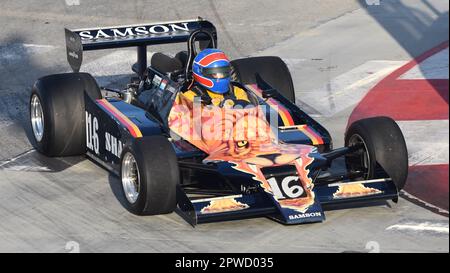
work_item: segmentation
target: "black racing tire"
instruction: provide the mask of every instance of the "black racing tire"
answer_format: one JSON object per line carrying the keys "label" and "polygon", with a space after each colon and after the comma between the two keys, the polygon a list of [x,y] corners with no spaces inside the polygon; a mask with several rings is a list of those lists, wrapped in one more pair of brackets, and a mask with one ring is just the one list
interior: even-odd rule
{"label": "black racing tire", "polygon": [[[146,137],[134,139],[131,144],[125,147],[122,153],[120,171],[123,197],[124,197],[127,209],[134,214],[139,215],[154,215],[172,213],[176,207],[176,187],[180,179],[179,169],[176,155],[171,143],[164,136],[149,136]],[[131,184],[127,182],[128,175],[127,162],[131,154],[137,166],[137,170],[136,175],[138,179],[138,183],[134,182]],[[135,185],[134,192],[129,190],[130,185]]]}
{"label": "black racing tire", "polygon": [[252,57],[239,59],[231,61],[232,71],[232,79],[245,85],[256,83],[255,75],[258,73],[262,78],[265,81],[280,92],[286,99],[295,104],[295,90],[290,72],[287,66],[281,58],[274,56],[264,56],[260,57]]}
{"label": "black racing tire", "polygon": [[[56,74],[43,77],[37,80],[34,85],[31,92],[29,108],[30,120],[36,149],[41,153],[47,156],[53,157],[60,156],[72,156],[85,154],[86,150],[85,115],[85,100],[84,95],[85,91],[93,99],[98,99],[102,98],[101,92],[95,80],[90,74],[84,73],[66,73],[64,74]],[[32,103],[37,98],[41,106],[43,117],[43,131],[39,140],[34,130]]]}
{"label": "black racing tire", "polygon": [[[403,189],[406,183],[408,172],[408,153],[404,137],[399,127],[395,121],[388,117],[374,117],[355,121],[348,129],[345,135],[345,146],[350,146],[354,144],[356,139],[362,140],[369,159],[368,165],[369,169],[366,179],[372,179],[376,175],[377,165],[381,166],[384,170],[393,180],[398,190]],[[350,160],[351,157],[347,157],[346,160],[348,169]]]}
{"label": "black racing tire", "polygon": [[183,68],[185,68],[187,64],[188,58],[188,52],[186,51],[182,51],[178,52],[175,56],[175,58],[179,60],[181,63]]}

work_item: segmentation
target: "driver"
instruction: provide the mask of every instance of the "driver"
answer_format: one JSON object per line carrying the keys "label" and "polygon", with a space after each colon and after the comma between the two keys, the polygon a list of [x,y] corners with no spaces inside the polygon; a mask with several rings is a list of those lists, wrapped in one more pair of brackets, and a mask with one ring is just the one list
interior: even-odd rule
{"label": "driver", "polygon": [[232,107],[238,104],[245,104],[250,102],[250,101],[245,90],[231,83],[231,69],[229,59],[221,50],[208,48],[200,52],[195,58],[193,62],[192,69],[193,77],[194,81],[190,88],[184,94],[188,99],[192,100],[197,96],[201,97],[203,103],[210,104],[221,107],[228,106]]}

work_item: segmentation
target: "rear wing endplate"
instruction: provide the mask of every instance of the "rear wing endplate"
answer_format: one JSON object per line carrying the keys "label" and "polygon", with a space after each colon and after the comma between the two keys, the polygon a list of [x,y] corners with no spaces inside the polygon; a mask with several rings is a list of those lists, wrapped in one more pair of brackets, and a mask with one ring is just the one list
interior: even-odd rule
{"label": "rear wing endplate", "polygon": [[80,29],[71,30],[66,28],[65,32],[67,55],[67,59],[73,71],[78,72],[81,66],[83,57],[83,51],[128,47],[136,46],[138,49],[138,67],[145,69],[147,61],[146,56],[146,46],[151,45],[175,43],[187,42],[189,38],[190,33],[200,29],[210,31],[217,40],[216,29],[212,23],[199,17],[199,18],[191,20],[142,24],[138,25],[120,26]]}

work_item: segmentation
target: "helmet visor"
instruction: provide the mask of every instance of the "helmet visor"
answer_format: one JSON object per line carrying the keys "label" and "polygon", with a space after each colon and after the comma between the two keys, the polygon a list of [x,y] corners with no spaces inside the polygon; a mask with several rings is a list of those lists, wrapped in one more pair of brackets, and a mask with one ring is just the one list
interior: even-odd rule
{"label": "helmet visor", "polygon": [[221,67],[205,68],[202,69],[202,74],[207,77],[210,78],[217,79],[221,79],[230,77],[231,71],[231,70],[230,66],[225,66]]}

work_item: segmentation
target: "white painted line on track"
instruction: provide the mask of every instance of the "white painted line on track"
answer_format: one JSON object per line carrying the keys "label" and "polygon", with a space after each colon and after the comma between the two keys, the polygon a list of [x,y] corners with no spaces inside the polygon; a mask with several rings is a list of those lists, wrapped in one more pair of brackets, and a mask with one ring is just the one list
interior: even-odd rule
{"label": "white painted line on track", "polygon": [[35,149],[31,149],[31,150],[25,152],[10,159],[0,162],[0,167],[6,166],[5,165],[15,161],[35,151]]}
{"label": "white painted line on track", "polygon": [[14,122],[10,120],[0,120],[0,128],[3,128],[11,125],[15,123]]}
{"label": "white painted line on track", "polygon": [[53,49],[56,47],[51,45],[34,44],[31,44],[23,43],[25,44],[21,44],[26,48],[42,48]]}
{"label": "white painted line on track", "polygon": [[441,51],[433,55],[411,69],[400,77],[399,79],[426,79],[424,80],[431,79],[449,79],[449,48]]}
{"label": "white painted line on track", "polygon": [[6,167],[3,169],[1,170],[12,171],[20,171],[37,172],[50,172],[51,170],[51,169],[45,166],[36,166],[18,165],[13,165],[15,166]]}
{"label": "white painted line on track", "polygon": [[307,59],[301,58],[283,58],[283,60],[289,68],[291,70],[293,70],[295,66],[296,66],[307,61]]}
{"label": "white painted line on track", "polygon": [[0,51],[0,60],[4,60],[17,61],[17,59],[21,59],[25,56],[34,55],[39,54],[46,53],[56,48],[56,47],[51,45],[29,44],[18,43],[14,44],[1,44]]}
{"label": "white painted line on track", "polygon": [[69,6],[79,6],[80,4],[80,0],[65,0],[66,5]]}
{"label": "white painted line on track", "polygon": [[365,63],[343,74],[338,76],[325,85],[317,89],[305,92],[297,92],[299,99],[321,113],[321,116],[330,117],[343,110],[358,103],[379,81],[406,63],[405,61],[393,61],[373,60]]}
{"label": "white painted line on track", "polygon": [[418,120],[416,121],[397,121],[398,124],[405,138],[409,155],[409,165],[424,165],[447,164],[449,163],[449,120]]}
{"label": "white painted line on track", "polygon": [[426,231],[433,232],[449,234],[449,227],[447,222],[447,224],[443,223],[435,223],[427,222],[417,223],[411,222],[409,223],[396,224],[388,227],[386,230],[409,231],[420,232]]}

